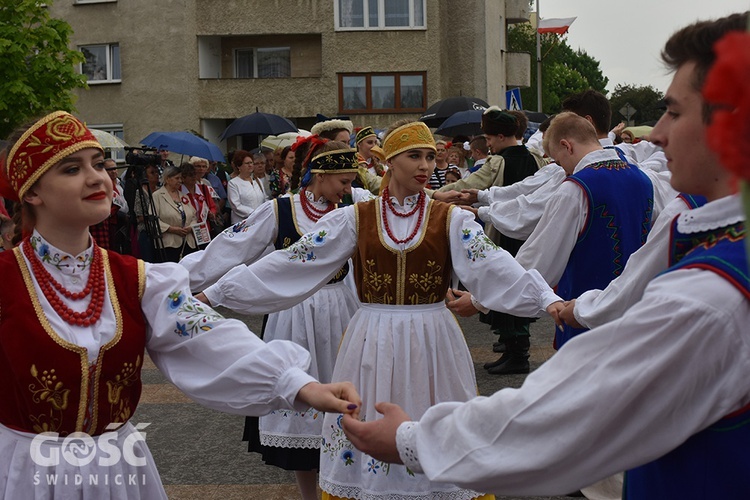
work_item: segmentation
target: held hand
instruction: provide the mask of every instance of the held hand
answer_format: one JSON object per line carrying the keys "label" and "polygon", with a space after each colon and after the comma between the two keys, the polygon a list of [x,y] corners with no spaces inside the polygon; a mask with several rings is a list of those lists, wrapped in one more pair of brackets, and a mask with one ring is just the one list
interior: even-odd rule
{"label": "held hand", "polygon": [[194,296],[194,298],[205,304],[211,307],[211,303],[203,292],[200,292]]}
{"label": "held hand", "polygon": [[479,189],[463,189],[462,192],[461,203],[471,204],[470,205],[478,202],[478,195]]}
{"label": "held hand", "polygon": [[468,317],[477,313],[478,309],[473,304],[471,300],[471,293],[462,291],[455,289],[449,289],[446,295],[448,309],[462,317]]}
{"label": "held hand", "polygon": [[457,191],[453,190],[451,191],[442,192],[438,191],[435,191],[432,196],[434,199],[448,203],[456,203],[460,201],[462,195]]}
{"label": "held hand", "polygon": [[353,384],[349,382],[342,382],[326,384],[321,384],[317,382],[311,382],[302,387],[298,393],[296,399],[305,403],[321,411],[335,413],[351,414],[354,418],[358,418],[361,405],[361,399]]}
{"label": "held hand", "polygon": [[356,448],[379,460],[391,463],[402,464],[396,444],[396,432],[401,423],[411,420],[401,407],[393,403],[380,402],[375,405],[376,410],[383,415],[383,418],[370,422],[361,422],[349,415],[344,416],[342,423],[345,434]]}
{"label": "held hand", "polygon": [[562,326],[562,322],[559,316],[561,311],[564,309],[564,304],[562,301],[558,301],[551,304],[546,308],[546,312],[551,315],[557,326]]}
{"label": "held hand", "polygon": [[565,306],[563,310],[559,313],[559,318],[566,324],[574,328],[585,328],[576,319],[574,315],[575,299],[565,302]]}
{"label": "held hand", "polygon": [[619,124],[614,127],[611,131],[612,132],[617,136],[619,136],[621,134],[625,127],[625,123],[624,122],[620,122]]}

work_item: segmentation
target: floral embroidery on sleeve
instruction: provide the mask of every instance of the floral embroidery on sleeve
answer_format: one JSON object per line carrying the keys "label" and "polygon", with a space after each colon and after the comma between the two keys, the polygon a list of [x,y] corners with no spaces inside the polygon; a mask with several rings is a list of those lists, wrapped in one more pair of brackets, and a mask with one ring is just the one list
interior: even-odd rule
{"label": "floral embroidery on sleeve", "polygon": [[187,337],[191,338],[195,335],[213,329],[213,322],[224,319],[220,314],[216,313],[213,309],[192,297],[187,295],[182,291],[175,291],[168,295],[167,306],[170,312],[176,313],[177,317],[176,325],[174,333],[181,337]]}
{"label": "floral embroidery on sleeve", "polygon": [[288,247],[286,251],[290,253],[289,260],[293,261],[297,260],[303,263],[308,261],[312,261],[316,259],[313,249],[321,246],[325,243],[328,233],[325,231],[320,231],[316,233],[307,233],[294,244]]}
{"label": "floral embroidery on sleeve", "polygon": [[495,250],[498,248],[481,229],[474,232],[469,229],[462,229],[462,234],[461,239],[467,253],[467,258],[472,261],[482,260],[486,258],[488,250]]}
{"label": "floral embroidery on sleeve", "polygon": [[247,232],[247,231],[256,224],[253,222],[248,224],[247,219],[245,219],[229,227],[223,231],[224,234],[231,238],[235,236],[235,234]]}

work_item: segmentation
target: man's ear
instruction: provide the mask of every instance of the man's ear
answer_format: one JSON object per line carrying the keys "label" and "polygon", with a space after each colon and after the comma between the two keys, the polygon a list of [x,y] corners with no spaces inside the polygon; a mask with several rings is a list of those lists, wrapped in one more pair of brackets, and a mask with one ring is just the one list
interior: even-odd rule
{"label": "man's ear", "polygon": [[573,145],[569,140],[565,139],[561,139],[559,142],[560,146],[566,150],[570,156],[573,152]]}

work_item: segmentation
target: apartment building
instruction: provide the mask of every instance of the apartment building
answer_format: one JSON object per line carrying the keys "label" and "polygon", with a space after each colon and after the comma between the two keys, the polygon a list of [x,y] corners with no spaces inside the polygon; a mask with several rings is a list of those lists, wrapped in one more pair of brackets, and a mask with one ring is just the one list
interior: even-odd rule
{"label": "apartment building", "polygon": [[285,116],[301,128],[310,129],[318,113],[328,116],[348,116],[356,126],[370,125],[381,128],[400,118],[417,118],[431,104],[443,98],[459,95],[474,96],[502,106],[506,89],[529,84],[530,55],[506,52],[506,31],[508,24],[529,21],[529,1],[523,0],[57,0],[49,6],[52,16],[67,20],[74,29],[72,44],[86,55],[80,70],[88,76],[89,89],[78,91],[77,112],[90,126],[108,130],[134,144],[154,130],[196,130],[226,150],[242,145],[240,137],[224,143],[217,138],[232,120],[258,110]]}

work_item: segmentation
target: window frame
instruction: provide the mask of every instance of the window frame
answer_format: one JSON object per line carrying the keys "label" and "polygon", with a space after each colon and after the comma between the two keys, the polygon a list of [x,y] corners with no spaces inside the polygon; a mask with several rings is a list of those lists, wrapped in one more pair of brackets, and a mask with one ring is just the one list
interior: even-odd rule
{"label": "window frame", "polygon": [[[281,46],[279,47],[237,47],[233,49],[233,79],[259,79],[290,78],[292,77],[291,66],[291,46]],[[288,77],[270,77],[264,78],[258,76],[259,72],[258,63],[258,50],[263,51],[286,51],[289,55],[289,67],[290,69]],[[252,51],[253,61],[252,76],[248,77],[238,77],[238,71],[237,56],[240,51]]]}
{"label": "window frame", "polygon": [[[109,123],[100,125],[94,124],[87,124],[88,128],[96,129],[107,132],[118,137],[124,141],[124,127],[122,123]],[[110,153],[111,158],[115,160],[119,164],[124,164],[127,151],[111,150]],[[117,131],[121,133],[121,135],[117,135]]]}
{"label": "window frame", "polygon": [[[338,105],[340,114],[395,114],[420,113],[426,110],[427,106],[427,82],[426,71],[406,71],[402,72],[377,72],[355,73],[338,73]],[[394,76],[394,98],[395,108],[372,108],[372,76]],[[366,109],[352,109],[344,108],[344,90],[343,79],[346,77],[360,77],[365,76]],[[412,108],[404,108],[400,107],[401,101],[401,76],[422,76],[422,107]]]}
{"label": "window frame", "polygon": [[[362,0],[363,8],[363,25],[354,27],[342,26],[340,16],[341,9],[340,4],[342,0],[333,0],[334,4],[334,23],[335,31],[370,31],[401,30],[427,30],[427,0],[407,0],[409,5],[409,26],[385,26],[385,0]],[[378,14],[378,26],[369,26],[369,7],[371,2],[377,2],[378,6],[377,10]],[[416,2],[422,2],[422,25],[415,25],[415,9],[414,7]]]}
{"label": "window frame", "polygon": [[80,63],[78,69],[80,73],[87,77],[87,85],[93,85],[119,83],[122,83],[122,60],[121,55],[118,57],[120,78],[116,79],[112,78],[113,71],[112,56],[112,49],[116,46],[119,52],[120,45],[119,42],[111,42],[109,43],[94,43],[78,45],[78,49],[83,55],[83,49],[89,47],[106,47],[106,62],[107,74],[105,79],[101,80],[95,80],[89,79],[87,75],[83,72],[83,68],[84,62]]}

